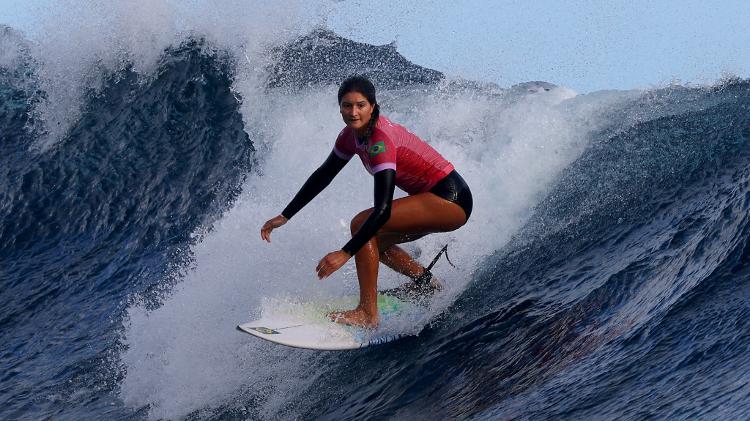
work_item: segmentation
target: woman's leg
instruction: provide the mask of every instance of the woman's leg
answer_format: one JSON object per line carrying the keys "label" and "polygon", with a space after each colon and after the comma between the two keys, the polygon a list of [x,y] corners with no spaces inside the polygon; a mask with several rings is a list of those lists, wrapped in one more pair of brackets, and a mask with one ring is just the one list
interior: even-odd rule
{"label": "woman's leg", "polygon": [[378,239],[378,245],[380,249],[380,262],[381,262],[395,271],[411,278],[415,278],[418,277],[424,273],[425,268],[415,260],[404,250],[395,244],[383,250],[384,245],[380,245],[386,242],[380,236]]}
{"label": "woman's leg", "polygon": [[[397,243],[413,240],[429,233],[453,231],[466,223],[466,214],[460,206],[430,193],[422,193],[393,201],[390,218],[379,231],[377,235],[368,241],[355,255],[355,260],[360,288],[360,303],[356,309],[348,311],[331,313],[330,317],[340,323],[371,327],[378,326],[377,302],[377,279],[380,254],[378,244],[379,239],[383,240],[382,250],[387,250]],[[368,217],[372,209],[360,213],[352,220],[351,229],[354,234]],[[402,267],[405,271],[410,269]]]}

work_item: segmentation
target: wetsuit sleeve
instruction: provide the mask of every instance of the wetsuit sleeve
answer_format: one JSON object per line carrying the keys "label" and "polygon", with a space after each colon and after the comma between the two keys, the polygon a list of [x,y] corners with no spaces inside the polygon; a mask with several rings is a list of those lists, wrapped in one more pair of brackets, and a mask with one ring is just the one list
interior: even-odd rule
{"label": "wetsuit sleeve", "polygon": [[300,210],[322,191],[326,188],[335,177],[348,162],[348,160],[340,158],[335,152],[331,152],[324,162],[308,179],[286,208],[281,213],[285,218],[290,219]]}
{"label": "wetsuit sleeve", "polygon": [[390,217],[395,185],[396,171],[392,169],[385,169],[374,174],[374,204],[373,211],[352,238],[342,249],[353,257],[359,251],[364,244],[368,242],[387,221]]}

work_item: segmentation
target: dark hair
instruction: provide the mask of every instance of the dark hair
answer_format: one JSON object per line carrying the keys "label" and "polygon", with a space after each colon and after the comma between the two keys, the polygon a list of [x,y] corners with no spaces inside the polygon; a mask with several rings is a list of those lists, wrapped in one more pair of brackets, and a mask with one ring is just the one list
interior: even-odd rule
{"label": "dark hair", "polygon": [[361,93],[374,107],[370,120],[368,123],[368,128],[365,137],[368,142],[369,140],[379,117],[379,106],[376,99],[376,90],[372,82],[367,77],[360,75],[355,75],[349,77],[342,82],[338,91],[338,102],[340,105],[344,95],[351,92]]}

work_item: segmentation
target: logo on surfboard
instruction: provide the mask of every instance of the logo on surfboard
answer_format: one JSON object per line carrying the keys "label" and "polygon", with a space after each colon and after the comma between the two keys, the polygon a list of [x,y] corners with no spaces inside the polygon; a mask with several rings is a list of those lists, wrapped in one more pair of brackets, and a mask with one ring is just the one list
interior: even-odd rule
{"label": "logo on surfboard", "polygon": [[277,331],[269,328],[263,327],[253,327],[249,328],[251,329],[264,334],[279,334],[281,333]]}

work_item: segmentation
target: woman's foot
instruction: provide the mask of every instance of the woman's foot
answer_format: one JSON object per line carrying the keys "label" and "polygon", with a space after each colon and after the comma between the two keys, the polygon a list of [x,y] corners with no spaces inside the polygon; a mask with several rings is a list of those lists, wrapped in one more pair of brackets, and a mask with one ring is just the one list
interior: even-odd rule
{"label": "woman's foot", "polygon": [[357,307],[356,309],[346,311],[334,312],[329,313],[328,316],[331,320],[337,323],[367,328],[375,328],[378,326],[379,320],[377,313],[373,316],[361,308]]}
{"label": "woman's foot", "polygon": [[433,276],[429,281],[423,284],[419,284],[414,281],[409,281],[403,284],[398,287],[382,291],[381,292],[404,301],[421,302],[429,298],[443,289],[443,283]]}

